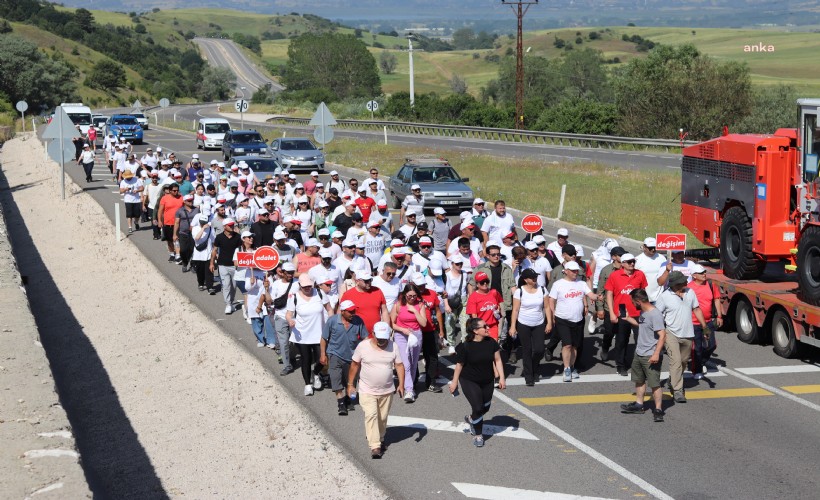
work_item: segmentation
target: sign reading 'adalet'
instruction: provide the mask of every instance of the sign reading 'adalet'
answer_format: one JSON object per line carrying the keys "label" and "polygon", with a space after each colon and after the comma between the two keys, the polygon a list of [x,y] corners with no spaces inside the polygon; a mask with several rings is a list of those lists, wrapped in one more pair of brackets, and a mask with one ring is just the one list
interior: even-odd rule
{"label": "sign reading 'adalet'", "polygon": [[522,219],[521,226],[524,231],[528,233],[533,234],[538,233],[542,229],[543,225],[541,218],[535,214],[528,214]]}

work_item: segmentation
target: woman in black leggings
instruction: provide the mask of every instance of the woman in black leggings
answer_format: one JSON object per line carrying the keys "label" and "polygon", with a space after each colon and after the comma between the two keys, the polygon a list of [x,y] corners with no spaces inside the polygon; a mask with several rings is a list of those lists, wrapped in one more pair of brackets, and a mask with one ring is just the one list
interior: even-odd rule
{"label": "woman in black leggings", "polygon": [[466,324],[466,332],[465,341],[457,346],[455,355],[456,365],[453,378],[449,386],[450,394],[455,394],[460,381],[462,390],[471,407],[471,414],[463,417],[469,426],[471,435],[475,436],[473,443],[477,447],[483,447],[484,443],[483,432],[483,417],[489,410],[491,404],[494,388],[494,375],[493,364],[500,377],[498,385],[499,389],[505,389],[505,377],[497,342],[490,337],[486,323],[481,318],[469,318]]}

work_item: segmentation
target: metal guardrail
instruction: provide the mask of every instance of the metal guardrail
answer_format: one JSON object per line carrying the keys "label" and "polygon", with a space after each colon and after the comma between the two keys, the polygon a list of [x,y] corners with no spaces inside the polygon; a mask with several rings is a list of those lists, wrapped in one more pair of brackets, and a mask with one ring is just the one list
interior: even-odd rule
{"label": "metal guardrail", "polygon": [[[385,129],[407,134],[465,138],[536,144],[590,147],[610,149],[621,149],[627,146],[631,146],[642,149],[655,148],[678,151],[681,147],[681,141],[670,139],[653,139],[615,136],[575,134],[555,132],[532,131],[498,128],[451,125],[443,125],[409,122],[338,119],[338,127],[368,130]],[[267,121],[271,123],[284,123],[308,126],[310,120],[306,118],[276,117]],[[684,147],[696,143],[689,141],[683,141]]]}

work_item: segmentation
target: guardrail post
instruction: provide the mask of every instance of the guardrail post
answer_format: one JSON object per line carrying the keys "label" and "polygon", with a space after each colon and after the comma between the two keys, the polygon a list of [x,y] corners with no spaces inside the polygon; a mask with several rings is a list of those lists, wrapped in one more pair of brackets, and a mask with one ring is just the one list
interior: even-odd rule
{"label": "guardrail post", "polygon": [[384,144],[386,145],[388,144],[387,131],[387,126],[384,126]]}
{"label": "guardrail post", "polygon": [[558,213],[556,218],[559,220],[562,218],[565,199],[566,189],[566,184],[562,184],[561,192],[559,204]]}
{"label": "guardrail post", "polygon": [[114,207],[115,213],[115,238],[117,242],[121,241],[121,226],[120,207],[119,203],[115,203],[115,209]]}

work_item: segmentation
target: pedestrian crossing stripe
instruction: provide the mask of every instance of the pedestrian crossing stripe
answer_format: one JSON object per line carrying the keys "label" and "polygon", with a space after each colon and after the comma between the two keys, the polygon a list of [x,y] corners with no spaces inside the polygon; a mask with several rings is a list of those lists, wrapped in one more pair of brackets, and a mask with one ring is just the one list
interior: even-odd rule
{"label": "pedestrian crossing stripe", "polygon": [[482,499],[487,500],[593,500],[608,500],[604,498],[554,492],[521,489],[469,483],[451,483],[462,495],[468,498]]}
{"label": "pedestrian crossing stripe", "polygon": [[[518,400],[528,406],[570,405],[577,404],[612,403],[624,403],[636,400],[634,394],[623,394],[601,394],[543,397],[522,398]],[[774,393],[761,388],[713,389],[686,391],[686,397],[689,400],[734,398],[745,397],[773,396]],[[820,393],[820,385],[786,386],[781,388],[794,394],[809,394]],[[666,392],[663,399],[672,400],[671,393]],[[651,395],[647,394],[645,400],[651,399]]]}
{"label": "pedestrian crossing stripe", "polygon": [[[465,434],[469,432],[469,426],[464,422],[455,422],[421,418],[389,415],[387,425],[390,427],[404,427],[428,430],[455,432]],[[502,437],[508,437],[529,440],[539,440],[536,436],[527,431],[515,426],[496,425],[484,422],[483,431],[484,435],[492,435]]]}

